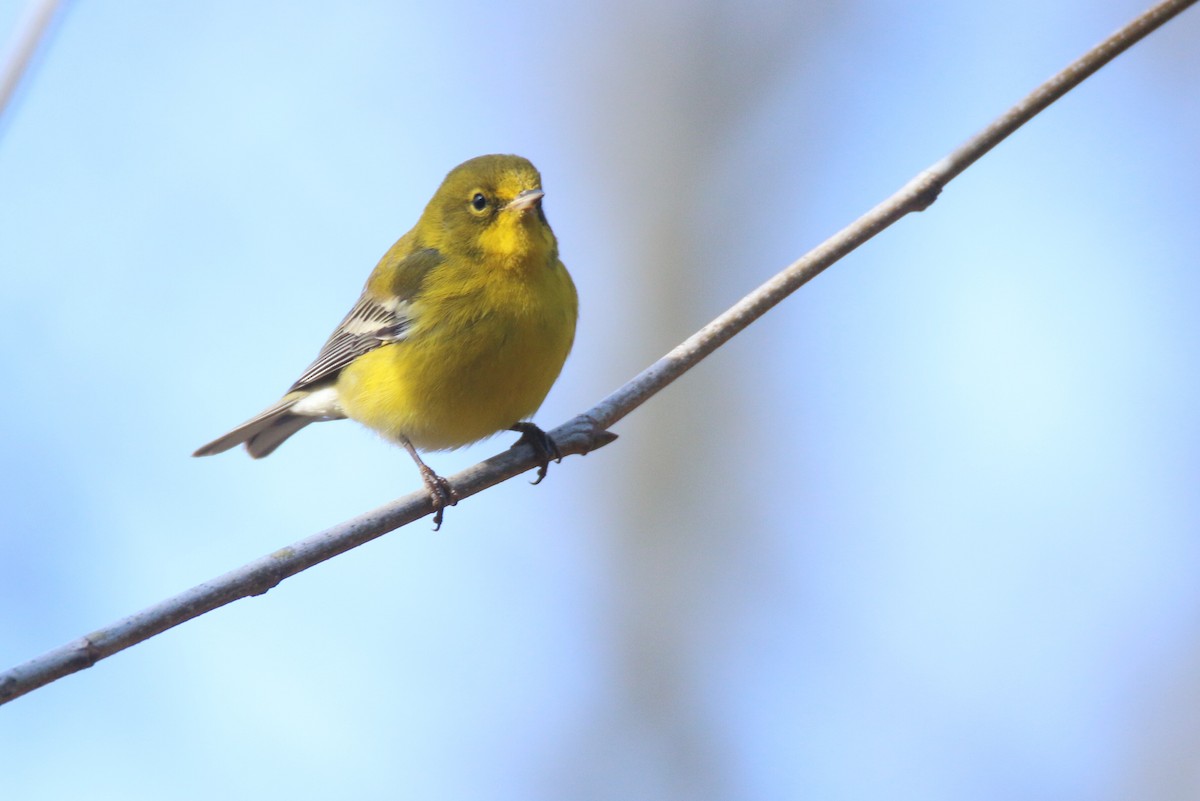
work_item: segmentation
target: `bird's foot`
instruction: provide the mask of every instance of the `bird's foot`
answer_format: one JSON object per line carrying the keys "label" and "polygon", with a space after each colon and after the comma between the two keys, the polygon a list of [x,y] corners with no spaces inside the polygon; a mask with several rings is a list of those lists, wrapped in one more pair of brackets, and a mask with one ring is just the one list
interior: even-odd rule
{"label": "bird's foot", "polygon": [[448,481],[432,470],[419,456],[414,446],[408,438],[402,436],[398,439],[414,461],[418,468],[434,509],[434,531],[439,530],[443,520],[444,509],[448,506],[456,505],[460,498]]}
{"label": "bird's foot", "polygon": [[430,500],[435,510],[433,520],[435,532],[439,530],[443,520],[444,509],[448,506],[455,506],[460,498],[449,482],[424,464],[420,464],[420,470],[423,481],[429,494]]}
{"label": "bird's foot", "polygon": [[562,453],[552,438],[538,426],[529,422],[520,422],[511,426],[509,430],[521,433],[521,437],[514,445],[528,444],[539,459],[537,477],[531,483],[535,485],[541,482],[546,476],[548,469],[548,464],[552,458],[557,464],[562,461]]}

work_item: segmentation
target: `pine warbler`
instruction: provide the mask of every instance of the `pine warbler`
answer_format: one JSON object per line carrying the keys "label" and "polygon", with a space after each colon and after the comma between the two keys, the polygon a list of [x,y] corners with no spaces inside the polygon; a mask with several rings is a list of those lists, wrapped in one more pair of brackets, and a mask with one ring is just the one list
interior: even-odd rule
{"label": "pine warbler", "polygon": [[440,526],[445,507],[458,501],[450,485],[423,462],[416,451],[459,448],[505,429],[519,431],[540,456],[539,482],[552,458],[561,458],[551,437],[526,419],[536,412],[559,374],[573,343],[578,307],[575,287],[558,255],[557,242],[543,212],[540,174],[527,159],[510,155],[488,155],[464,162],[448,174],[413,228],[385,254],[368,279],[362,295],[311,364],[276,404],[195,452],[196,457],[222,452],[242,443],[254,459],[269,455],[287,438],[312,422],[350,418],[401,444],[416,462],[435,509],[435,527]]}

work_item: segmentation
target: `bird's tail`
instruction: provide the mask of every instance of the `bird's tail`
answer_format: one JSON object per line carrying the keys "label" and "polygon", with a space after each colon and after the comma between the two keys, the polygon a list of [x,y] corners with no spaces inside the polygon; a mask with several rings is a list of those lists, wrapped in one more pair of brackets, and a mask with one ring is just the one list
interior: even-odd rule
{"label": "bird's tail", "polygon": [[269,455],[286,439],[307,425],[330,417],[319,417],[294,413],[293,407],[308,394],[302,392],[290,393],[274,405],[222,436],[196,450],[193,455],[197,457],[217,454],[244,443],[250,456],[257,459]]}

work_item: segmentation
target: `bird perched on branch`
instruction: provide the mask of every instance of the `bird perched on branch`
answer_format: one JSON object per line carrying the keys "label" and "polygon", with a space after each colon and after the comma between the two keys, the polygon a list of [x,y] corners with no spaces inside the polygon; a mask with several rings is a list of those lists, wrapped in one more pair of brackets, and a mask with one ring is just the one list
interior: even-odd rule
{"label": "bird perched on branch", "polygon": [[308,423],[350,418],[401,444],[416,462],[435,509],[435,527],[441,524],[444,508],[458,501],[452,487],[421,460],[417,450],[447,450],[461,447],[506,429],[520,432],[541,458],[537,481],[543,478],[550,458],[561,458],[551,437],[526,419],[536,412],[559,374],[573,343],[578,309],[576,290],[558,254],[557,242],[543,212],[541,177],[529,160],[513,155],[490,155],[471,159],[450,171],[413,228],[385,254],[368,279],[362,295],[310,365],[277,403],[194,453],[195,457],[216,454],[242,443],[253,458],[265,457]]}

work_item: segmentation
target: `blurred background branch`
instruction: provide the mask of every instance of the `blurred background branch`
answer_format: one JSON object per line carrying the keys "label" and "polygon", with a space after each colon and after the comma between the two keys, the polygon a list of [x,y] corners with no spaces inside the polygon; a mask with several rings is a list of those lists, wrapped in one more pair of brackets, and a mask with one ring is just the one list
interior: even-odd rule
{"label": "blurred background branch", "polygon": [[25,23],[19,26],[12,42],[0,65],[0,133],[2,133],[7,112],[19,86],[26,75],[35,54],[45,43],[53,20],[63,0],[34,0],[30,4]]}

